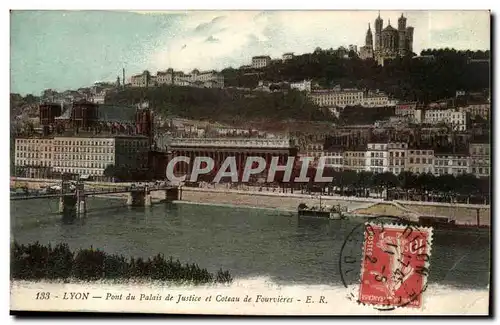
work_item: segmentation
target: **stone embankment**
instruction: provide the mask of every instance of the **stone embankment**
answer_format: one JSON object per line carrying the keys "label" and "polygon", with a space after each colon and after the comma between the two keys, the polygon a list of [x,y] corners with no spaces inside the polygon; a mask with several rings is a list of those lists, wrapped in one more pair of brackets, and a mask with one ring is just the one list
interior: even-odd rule
{"label": "stone embankment", "polygon": [[[462,224],[477,224],[477,217],[481,225],[491,225],[490,205],[476,205],[410,201],[385,201],[381,199],[333,196],[321,196],[321,205],[339,205],[346,208],[348,213],[352,215],[388,215],[414,218],[420,215],[447,217],[453,219]],[[182,187],[182,201],[187,202],[220,205],[236,205],[263,208],[268,208],[286,211],[295,212],[299,204],[303,202],[309,205],[320,205],[320,197],[303,194],[297,194],[249,190],[239,190],[223,188],[202,188]],[[44,186],[58,184],[57,180],[11,179],[11,188],[18,187],[27,187],[31,189],[38,189]],[[93,187],[107,187],[130,186],[131,183],[119,183],[85,182],[86,186]],[[151,192],[153,203],[164,199],[165,195],[163,191]],[[115,195],[115,197],[126,197],[126,195]]]}

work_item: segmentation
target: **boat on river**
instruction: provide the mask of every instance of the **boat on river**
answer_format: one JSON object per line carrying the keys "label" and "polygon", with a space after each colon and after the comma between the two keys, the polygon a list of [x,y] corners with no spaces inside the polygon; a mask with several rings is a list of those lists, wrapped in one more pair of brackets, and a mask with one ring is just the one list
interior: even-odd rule
{"label": "boat on river", "polygon": [[340,205],[334,206],[308,206],[304,203],[300,203],[298,207],[298,217],[309,217],[326,218],[332,220],[339,220],[346,219],[345,215],[342,213],[346,211]]}

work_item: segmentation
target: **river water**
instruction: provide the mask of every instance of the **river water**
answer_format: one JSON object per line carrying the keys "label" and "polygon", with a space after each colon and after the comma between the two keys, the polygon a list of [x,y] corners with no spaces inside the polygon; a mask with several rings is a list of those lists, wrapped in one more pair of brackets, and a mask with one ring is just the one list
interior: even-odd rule
{"label": "river water", "polygon": [[[73,249],[93,247],[109,252],[138,257],[147,257],[162,253],[184,262],[194,263],[213,272],[221,268],[229,270],[235,279],[265,277],[278,284],[328,285],[342,286],[339,268],[340,250],[349,233],[360,221],[335,221],[312,219],[300,219],[290,213],[273,210],[188,204],[165,205],[161,204],[146,208],[132,208],[124,206],[122,200],[94,198],[88,201],[89,210],[85,219],[69,224],[63,223],[57,212],[57,200],[11,201],[11,236],[20,243],[39,242],[43,244],[65,242]],[[459,289],[486,289],[489,283],[490,259],[489,233],[445,231],[434,231],[430,269],[429,283],[449,286]]]}

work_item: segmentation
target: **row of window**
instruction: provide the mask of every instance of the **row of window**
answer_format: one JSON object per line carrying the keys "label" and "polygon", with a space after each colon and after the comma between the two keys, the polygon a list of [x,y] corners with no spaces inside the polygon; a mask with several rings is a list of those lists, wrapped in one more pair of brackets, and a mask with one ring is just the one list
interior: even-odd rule
{"label": "row of window", "polygon": [[59,168],[58,170],[61,172],[70,173],[74,173],[82,175],[90,175],[101,176],[103,173],[103,171],[99,169],[83,169],[65,168]]}
{"label": "row of window", "polygon": [[427,150],[429,151],[423,150],[410,150],[409,153],[411,155],[415,154],[416,155],[432,155],[435,153],[431,150]]}
{"label": "row of window", "polygon": [[36,153],[30,152],[17,152],[16,155],[17,158],[32,158],[47,159],[51,159],[51,154],[49,153],[40,153],[34,152]]}
{"label": "row of window", "polygon": [[409,159],[409,163],[412,164],[414,163],[419,164],[431,164],[433,163],[433,159],[429,158],[422,158],[418,157],[414,159],[415,158],[411,157]]}
{"label": "row of window", "polygon": [[418,173],[416,174],[432,172],[432,168],[424,167],[410,167],[408,170],[413,173]]}
{"label": "row of window", "polygon": [[19,143],[26,144],[50,144],[52,141],[52,139],[17,139],[15,140]]}
{"label": "row of window", "polygon": [[365,100],[365,104],[388,104],[388,98],[367,98],[363,100]]}
{"label": "row of window", "polygon": [[58,146],[61,145],[71,145],[71,146],[75,145],[82,146],[80,145],[93,146],[110,146],[114,143],[113,142],[112,140],[92,140],[88,139],[90,140],[54,140],[54,145]]}
{"label": "row of window", "polygon": [[[436,168],[434,173],[439,175],[450,174],[455,175],[460,174],[464,174],[468,173],[468,169],[466,168],[451,168],[453,169],[445,168]],[[451,169],[451,173],[450,171]]]}
{"label": "row of window", "polygon": [[405,157],[405,153],[403,152],[398,152],[398,151],[396,152],[390,151],[389,154],[390,157],[394,156],[397,157]]}
{"label": "row of window", "polygon": [[404,168],[394,168],[390,167],[389,170],[389,172],[396,174],[398,174],[404,171]]}
{"label": "row of window", "polygon": [[484,147],[480,146],[478,147],[471,147],[470,150],[471,155],[489,155],[490,153],[490,148],[488,147]]}
{"label": "row of window", "polygon": [[388,165],[404,166],[405,164],[405,160],[403,159],[391,159],[393,158],[389,159]]}
{"label": "row of window", "polygon": [[481,167],[477,168],[473,167],[472,169],[472,173],[477,174],[475,173],[480,174],[488,174],[489,176],[490,170],[489,168],[483,168]]}
{"label": "row of window", "polygon": [[375,150],[387,150],[387,145],[383,144],[384,145],[376,144],[368,144],[368,150],[372,149]]}
{"label": "row of window", "polygon": [[359,100],[353,101],[334,100],[315,100],[315,103],[319,105],[337,105],[341,106],[346,105],[355,105],[360,104]]}
{"label": "row of window", "polygon": [[477,159],[472,159],[471,161],[471,165],[488,165],[489,167],[490,163],[490,162],[489,158],[488,160],[481,159],[475,160]]}
{"label": "row of window", "polygon": [[30,152],[31,151],[52,151],[52,149],[51,147],[41,146],[16,146],[16,150],[19,151],[26,151]]}
{"label": "row of window", "polygon": [[366,161],[364,160],[366,159],[349,159],[344,161],[344,165],[349,166],[365,166]]}
{"label": "row of window", "polygon": [[58,152],[78,152],[99,153],[113,153],[115,149],[112,147],[103,148],[99,147],[68,147],[70,148],[62,147],[55,147],[55,151]]}
{"label": "row of window", "polygon": [[383,166],[384,164],[383,165],[383,160],[381,159],[371,159],[370,165],[373,166]]}
{"label": "row of window", "polygon": [[343,163],[343,158],[326,158],[325,160],[325,164],[328,165],[342,165]]}
{"label": "row of window", "polygon": [[17,160],[16,163],[16,165],[21,166],[39,166],[50,167],[51,165],[51,161],[45,161],[27,160]]}
{"label": "row of window", "polygon": [[83,162],[74,162],[76,161],[70,162],[66,162],[62,161],[64,162],[55,162],[54,165],[56,167],[76,167],[95,168],[100,168],[102,169],[111,163]]}
{"label": "row of window", "polygon": [[363,157],[365,156],[365,152],[347,152],[346,155],[348,157]]}
{"label": "row of window", "polygon": [[439,166],[455,165],[458,166],[466,166],[468,165],[466,160],[440,160],[436,159],[436,165]]}
{"label": "row of window", "polygon": [[53,159],[60,160],[58,159],[75,160],[83,160],[112,161],[114,157],[113,155],[76,155],[66,154],[60,155],[56,154]]}
{"label": "row of window", "polygon": [[375,157],[380,158],[378,157],[382,158],[384,157],[384,153],[382,152],[371,152],[371,157]]}

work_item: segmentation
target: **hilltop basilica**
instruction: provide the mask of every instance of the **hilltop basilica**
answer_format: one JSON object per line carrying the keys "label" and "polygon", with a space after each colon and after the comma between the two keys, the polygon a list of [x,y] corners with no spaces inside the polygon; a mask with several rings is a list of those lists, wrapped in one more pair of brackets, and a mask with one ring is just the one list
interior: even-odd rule
{"label": "hilltop basilica", "polygon": [[402,14],[398,21],[398,28],[396,29],[391,26],[390,19],[387,27],[383,28],[383,20],[379,15],[375,22],[375,47],[370,24],[365,39],[365,46],[360,48],[360,58],[365,59],[374,58],[379,64],[383,65],[385,59],[392,59],[400,56],[404,56],[413,52],[413,36],[414,28],[406,25],[406,19]]}

